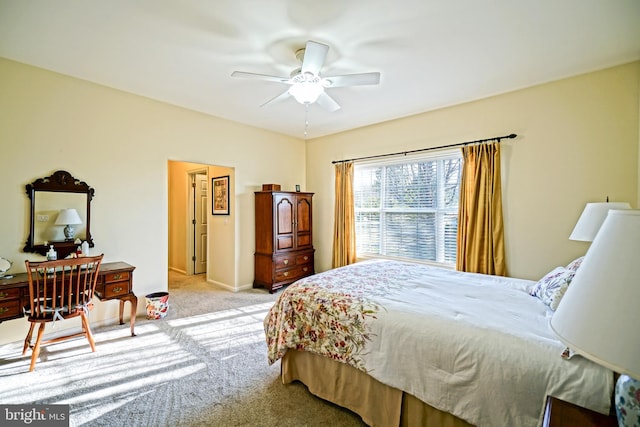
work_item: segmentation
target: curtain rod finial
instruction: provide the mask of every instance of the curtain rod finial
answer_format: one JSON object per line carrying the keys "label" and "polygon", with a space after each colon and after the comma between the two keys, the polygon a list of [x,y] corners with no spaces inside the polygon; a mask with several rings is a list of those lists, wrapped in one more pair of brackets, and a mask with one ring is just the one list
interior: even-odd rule
{"label": "curtain rod finial", "polygon": [[509,135],[508,134],[508,138],[512,139],[517,137],[517,134],[513,133]]}

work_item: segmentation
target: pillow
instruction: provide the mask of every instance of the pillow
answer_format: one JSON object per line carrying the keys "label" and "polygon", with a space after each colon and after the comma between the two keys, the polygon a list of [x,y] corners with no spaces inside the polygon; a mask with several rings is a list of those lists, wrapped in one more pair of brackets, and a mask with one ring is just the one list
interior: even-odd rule
{"label": "pillow", "polygon": [[530,294],[538,298],[545,304],[555,311],[575,274],[575,271],[559,266],[547,274],[534,285],[530,291]]}
{"label": "pillow", "polygon": [[566,266],[567,271],[568,270],[577,271],[581,264],[584,258],[584,256],[582,256],[574,260]]}

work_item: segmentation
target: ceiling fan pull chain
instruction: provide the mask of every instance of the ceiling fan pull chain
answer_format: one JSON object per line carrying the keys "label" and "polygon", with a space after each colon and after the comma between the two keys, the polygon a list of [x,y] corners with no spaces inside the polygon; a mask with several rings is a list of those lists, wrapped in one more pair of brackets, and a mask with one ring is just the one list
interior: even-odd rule
{"label": "ceiling fan pull chain", "polygon": [[304,136],[305,140],[307,136],[308,124],[308,117],[309,107],[309,103],[305,103],[305,115],[304,132]]}

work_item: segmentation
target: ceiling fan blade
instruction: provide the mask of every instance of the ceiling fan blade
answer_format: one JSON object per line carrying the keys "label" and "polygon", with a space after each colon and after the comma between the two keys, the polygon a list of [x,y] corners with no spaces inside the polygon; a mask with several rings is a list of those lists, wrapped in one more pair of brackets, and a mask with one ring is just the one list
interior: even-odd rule
{"label": "ceiling fan blade", "polygon": [[346,75],[342,75],[327,77],[324,78],[324,80],[329,82],[329,85],[326,87],[343,87],[347,86],[368,85],[375,85],[379,84],[380,78],[380,72],[371,72],[369,73],[363,73]]}
{"label": "ceiling fan blade", "polygon": [[322,93],[321,93],[316,102],[323,108],[329,111],[330,112],[334,112],[341,108],[339,104],[331,97],[325,92],[324,92]]}
{"label": "ceiling fan blade", "polygon": [[317,76],[325,61],[329,46],[324,44],[312,41],[308,41],[305,48],[304,57],[302,61],[301,70],[302,73],[310,73]]}
{"label": "ceiling fan blade", "polygon": [[255,79],[261,80],[272,81],[282,83],[291,84],[290,78],[261,74],[247,72],[235,71],[230,75],[233,77],[237,77]]}
{"label": "ceiling fan blade", "polygon": [[289,98],[291,96],[288,90],[262,104],[260,107],[263,107],[269,104],[270,104],[282,101]]}

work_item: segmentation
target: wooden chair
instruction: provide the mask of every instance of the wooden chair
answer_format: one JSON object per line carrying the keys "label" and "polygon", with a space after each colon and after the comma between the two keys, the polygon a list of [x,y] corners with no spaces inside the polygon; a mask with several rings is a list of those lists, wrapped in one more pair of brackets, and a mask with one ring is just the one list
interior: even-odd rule
{"label": "wooden chair", "polygon": [[[92,352],[95,352],[95,345],[89,324],[88,315],[89,310],[93,308],[92,300],[103,255],[89,257],[83,257],[51,261],[33,262],[25,261],[29,284],[29,306],[24,309],[30,323],[30,327],[24,343],[23,356],[29,347],[33,349],[29,371],[33,371],[42,345],[80,336],[85,336],[89,342]],[[62,320],[80,316],[82,324],[82,332],[76,333],[42,341],[46,323],[54,323]],[[40,324],[35,344],[31,344],[35,324]]]}

